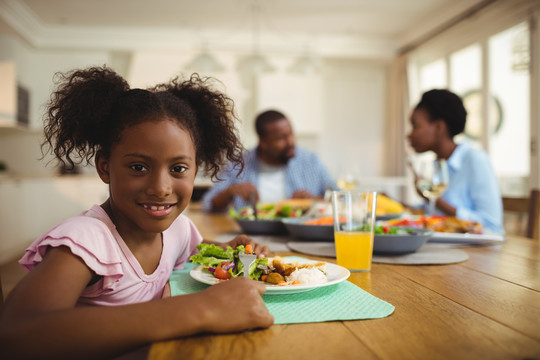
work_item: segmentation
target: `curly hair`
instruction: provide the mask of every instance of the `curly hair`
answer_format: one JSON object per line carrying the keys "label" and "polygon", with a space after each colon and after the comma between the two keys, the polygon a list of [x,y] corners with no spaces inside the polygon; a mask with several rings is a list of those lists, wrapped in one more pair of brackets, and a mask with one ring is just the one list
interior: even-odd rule
{"label": "curly hair", "polygon": [[198,167],[202,166],[205,174],[217,179],[222,166],[228,161],[235,162],[243,169],[242,147],[237,132],[233,101],[223,93],[213,90],[211,84],[212,78],[202,78],[197,74],[193,74],[189,79],[182,81],[177,78],[149,89],[130,89],[126,81],[112,70],[104,66],[85,69],[57,75],[58,88],[51,96],[44,127],[45,140],[41,145],[43,155],[50,151],[64,165],[68,164],[72,167],[79,163],[91,163],[97,151],[102,151],[107,158],[113,145],[119,141],[123,130],[128,127],[147,121],[168,118],[176,120],[179,126],[190,134],[196,149]]}
{"label": "curly hair", "polygon": [[449,90],[443,89],[434,89],[424,93],[420,101],[414,109],[424,109],[430,116],[430,121],[443,120],[446,124],[451,138],[464,131],[466,122],[467,112],[460,97]]}

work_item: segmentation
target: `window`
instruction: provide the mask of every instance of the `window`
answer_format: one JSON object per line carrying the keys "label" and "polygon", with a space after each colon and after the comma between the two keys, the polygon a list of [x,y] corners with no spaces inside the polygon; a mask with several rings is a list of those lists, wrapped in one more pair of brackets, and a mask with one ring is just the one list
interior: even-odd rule
{"label": "window", "polygon": [[431,89],[440,88],[447,88],[446,73],[446,64],[444,59],[439,59],[426,65],[420,68],[420,83],[421,93]]}
{"label": "window", "polygon": [[529,145],[530,131],[529,122],[530,114],[529,62],[528,58],[529,50],[528,42],[529,36],[529,29],[526,23],[522,23],[489,38],[489,77],[490,93],[500,104],[500,114],[490,113],[490,116],[500,116],[500,126],[490,128],[489,145],[490,155],[492,162],[498,175],[505,177],[528,177],[530,170],[530,154]]}
{"label": "window", "polygon": [[483,124],[482,115],[482,94],[480,90],[482,85],[482,56],[480,44],[477,43],[468,47],[458,51],[450,55],[450,89],[463,98],[464,104],[468,112],[466,128],[464,134],[460,134],[455,140],[459,142],[465,138],[477,145],[481,146]]}

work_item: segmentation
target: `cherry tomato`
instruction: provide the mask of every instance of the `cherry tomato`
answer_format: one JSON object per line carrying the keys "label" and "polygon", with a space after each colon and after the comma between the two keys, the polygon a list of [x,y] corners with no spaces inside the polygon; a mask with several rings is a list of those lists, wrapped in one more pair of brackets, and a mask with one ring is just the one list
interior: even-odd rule
{"label": "cherry tomato", "polygon": [[384,226],[382,229],[384,233],[388,233],[390,232],[390,228],[388,226]]}
{"label": "cherry tomato", "polygon": [[216,278],[223,280],[226,280],[230,278],[231,276],[229,272],[221,267],[222,266],[217,266],[219,267],[216,267],[214,274]]}

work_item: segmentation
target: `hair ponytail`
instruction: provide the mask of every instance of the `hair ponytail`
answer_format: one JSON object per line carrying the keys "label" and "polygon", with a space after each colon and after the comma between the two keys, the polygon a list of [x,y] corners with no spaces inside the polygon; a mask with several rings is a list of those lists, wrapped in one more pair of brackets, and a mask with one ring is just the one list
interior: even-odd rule
{"label": "hair ponytail", "polygon": [[110,114],[115,100],[129,89],[127,82],[108,67],[95,67],[82,70],[77,70],[64,74],[56,73],[58,89],[52,94],[44,122],[45,139],[41,146],[43,154],[50,151],[55,155],[57,159],[64,164],[68,163],[72,168],[77,163],[83,162],[90,163],[92,158],[103,143],[104,139],[111,124]]}

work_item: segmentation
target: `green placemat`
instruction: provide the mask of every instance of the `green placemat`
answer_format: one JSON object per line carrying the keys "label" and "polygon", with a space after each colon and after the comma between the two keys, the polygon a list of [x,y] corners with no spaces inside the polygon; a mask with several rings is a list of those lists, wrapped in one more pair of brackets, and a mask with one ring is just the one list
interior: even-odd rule
{"label": "green placemat", "polygon": [[[299,293],[278,295],[262,295],[269,312],[274,316],[274,324],[280,324],[305,323],[344,320],[372,319],[385,317],[393,313],[394,306],[372,295],[347,280],[337,284]],[[170,278],[171,292],[172,296],[188,294],[204,290],[210,285],[203,284],[191,278],[189,271],[195,266],[189,262],[184,270],[174,271]]]}

